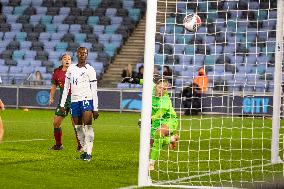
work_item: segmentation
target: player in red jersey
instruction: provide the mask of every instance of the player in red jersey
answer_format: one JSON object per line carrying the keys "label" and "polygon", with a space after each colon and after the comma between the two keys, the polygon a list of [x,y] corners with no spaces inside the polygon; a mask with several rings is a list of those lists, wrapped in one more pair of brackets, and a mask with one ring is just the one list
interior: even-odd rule
{"label": "player in red jersey", "polygon": [[[65,75],[67,70],[71,63],[71,56],[66,53],[62,55],[61,59],[61,63],[62,65],[55,69],[52,78],[51,82],[52,84],[50,91],[50,98],[49,103],[50,105],[54,103],[54,97],[56,90],[57,87],[61,88],[60,89],[60,93],[59,104],[61,100],[64,87],[65,79]],[[65,104],[65,112],[60,111],[60,107],[58,103],[53,121],[54,131],[54,136],[56,144],[50,149],[57,150],[61,150],[63,149],[62,140],[61,142],[62,134],[61,124],[63,120],[66,116],[67,116],[70,109],[71,101],[70,91],[69,93]],[[74,129],[78,145],[77,147],[77,151],[81,151],[82,148],[78,140],[77,135],[75,128]],[[71,119],[72,123],[72,124],[74,128],[74,124],[72,120]]]}

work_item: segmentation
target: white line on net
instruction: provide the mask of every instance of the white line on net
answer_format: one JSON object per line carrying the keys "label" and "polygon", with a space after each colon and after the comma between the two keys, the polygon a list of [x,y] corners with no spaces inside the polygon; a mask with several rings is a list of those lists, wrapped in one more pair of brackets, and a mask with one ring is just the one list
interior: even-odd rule
{"label": "white line on net", "polygon": [[168,181],[158,182],[155,184],[152,185],[161,185],[175,183],[187,180],[190,180],[196,178],[212,175],[217,174],[221,174],[231,172],[240,171],[240,170],[256,168],[260,167],[264,167],[269,166],[274,164],[272,163],[267,163],[267,164],[251,166],[239,168],[223,170],[219,170],[208,173],[202,174],[200,175],[196,175],[188,177],[181,178],[174,180]]}

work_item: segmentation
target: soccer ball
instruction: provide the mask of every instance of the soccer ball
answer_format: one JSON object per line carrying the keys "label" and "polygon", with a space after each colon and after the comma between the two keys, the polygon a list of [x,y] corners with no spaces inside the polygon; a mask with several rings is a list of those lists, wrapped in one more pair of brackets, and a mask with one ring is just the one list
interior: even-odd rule
{"label": "soccer ball", "polygon": [[200,26],[202,22],[201,23],[201,19],[197,14],[191,13],[189,14],[184,17],[183,24],[184,28],[189,31],[196,31],[199,26]]}

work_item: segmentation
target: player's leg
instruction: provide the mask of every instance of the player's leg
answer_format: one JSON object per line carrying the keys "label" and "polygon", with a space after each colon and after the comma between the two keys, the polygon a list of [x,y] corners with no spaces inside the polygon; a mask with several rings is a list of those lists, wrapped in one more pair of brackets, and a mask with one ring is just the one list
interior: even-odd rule
{"label": "player's leg", "polygon": [[71,116],[71,121],[74,131],[77,143],[77,150],[78,152],[82,152],[83,151],[83,147],[81,145],[79,140],[77,131],[75,127],[75,124]]}
{"label": "player's leg", "polygon": [[0,142],[2,142],[4,134],[4,128],[3,123],[1,117],[0,118]]}
{"label": "player's leg", "polygon": [[[80,150],[83,150],[79,140],[78,137],[77,131],[76,130],[75,125],[71,116],[71,122],[74,130],[77,143],[77,151],[80,152],[82,151]],[[71,107],[71,96],[68,96],[65,104],[66,115],[68,115],[69,112]]]}
{"label": "player's leg", "polygon": [[85,131],[85,135],[86,151],[86,156],[84,160],[89,161],[90,161],[92,157],[92,153],[94,138],[94,131],[92,125],[92,111],[84,111],[83,114],[84,125]]}
{"label": "player's leg", "polygon": [[170,147],[174,149],[179,138],[178,135],[172,135],[170,134],[174,133],[177,127],[177,120],[173,119],[174,120],[166,120],[161,123],[158,123],[162,125],[156,130],[154,137],[154,141],[150,156],[150,165],[149,170],[154,170],[154,166],[156,161],[158,158],[160,152],[163,147],[164,146],[170,144]]}
{"label": "player's leg", "polygon": [[76,130],[77,135],[79,142],[83,149],[83,151],[86,147],[85,144],[85,131],[83,125],[82,113],[80,107],[81,102],[72,102],[71,105],[71,109],[72,123],[73,123]]}
{"label": "player's leg", "polygon": [[54,116],[53,125],[54,129],[54,133],[55,145],[50,149],[57,150],[61,150],[63,149],[62,140],[62,133],[61,124],[64,118],[64,117],[56,115]]}

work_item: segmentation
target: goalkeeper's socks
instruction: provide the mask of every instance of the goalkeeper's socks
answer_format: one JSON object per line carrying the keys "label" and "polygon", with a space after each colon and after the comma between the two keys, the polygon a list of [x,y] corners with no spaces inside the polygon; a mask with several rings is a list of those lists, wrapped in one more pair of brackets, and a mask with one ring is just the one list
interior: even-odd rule
{"label": "goalkeeper's socks", "polygon": [[85,125],[85,139],[87,154],[91,155],[92,153],[93,144],[94,138],[94,131],[92,125]]}
{"label": "goalkeeper's socks", "polygon": [[164,141],[164,137],[159,137],[161,138],[155,138],[154,141],[150,156],[150,159],[153,160],[157,160],[159,155],[159,153],[162,148]]}
{"label": "goalkeeper's socks", "polygon": [[83,126],[84,125],[75,125],[75,130],[76,128],[78,138],[80,143],[83,148],[84,152],[86,151],[85,138],[85,132]]}
{"label": "goalkeeper's socks", "polygon": [[54,136],[57,147],[58,146],[62,145],[62,140],[61,142],[62,135],[62,131],[61,127],[59,128],[54,128]]}

